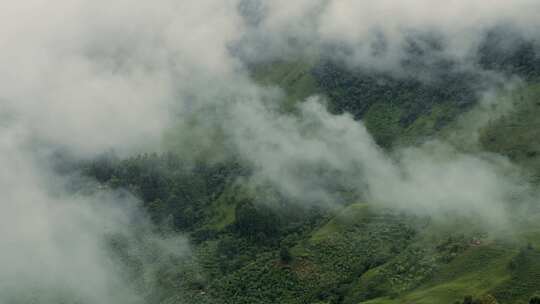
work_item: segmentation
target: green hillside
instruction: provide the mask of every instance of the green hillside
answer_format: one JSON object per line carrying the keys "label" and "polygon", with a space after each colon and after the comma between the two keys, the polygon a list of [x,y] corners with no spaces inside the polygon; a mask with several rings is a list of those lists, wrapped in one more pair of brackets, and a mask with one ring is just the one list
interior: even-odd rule
{"label": "green hillside", "polygon": [[[127,187],[140,196],[155,222],[190,236],[194,249],[193,266],[182,266],[181,273],[200,273],[185,278],[180,286],[171,283],[164,288],[163,303],[175,303],[179,288],[186,303],[268,304],[333,303],[337,304],[462,303],[468,295],[478,303],[524,304],[540,290],[540,213],[514,216],[515,229],[506,233],[493,232],[478,223],[474,218],[452,217],[441,219],[413,215],[378,207],[374,204],[350,202],[337,209],[291,203],[269,186],[246,183],[250,169],[239,162],[231,161],[206,163],[202,160],[185,160],[181,154],[145,155],[127,159],[107,158],[84,164],[85,172],[107,187]],[[330,110],[337,113],[347,111],[363,121],[377,142],[387,150],[436,138],[449,138],[463,131],[464,119],[477,123],[475,111],[480,111],[469,91],[457,93],[464,84],[458,81],[445,88],[441,83],[423,83],[355,73],[350,74],[322,62],[278,62],[253,68],[254,77],[261,85],[281,88],[285,95],[282,110],[294,114],[296,105],[315,93],[327,99]],[[514,88],[509,95],[513,108],[479,129],[479,148],[501,154],[528,170],[537,181],[540,175],[540,131],[540,84],[531,81]]]}
{"label": "green hillside", "polygon": [[511,111],[499,119],[492,122],[482,130],[481,139],[481,143],[487,150],[505,155],[531,172],[536,180],[540,180],[540,137],[538,136],[540,133],[540,83],[532,83],[519,90],[514,96],[514,106]]}

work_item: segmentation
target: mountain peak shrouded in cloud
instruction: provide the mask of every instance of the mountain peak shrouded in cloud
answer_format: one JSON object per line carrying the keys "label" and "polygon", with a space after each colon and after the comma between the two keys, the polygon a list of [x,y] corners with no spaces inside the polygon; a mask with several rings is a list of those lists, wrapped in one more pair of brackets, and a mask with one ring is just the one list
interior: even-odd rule
{"label": "mountain peak shrouded in cloud", "polygon": [[[303,206],[339,207],[352,199],[423,215],[472,214],[489,226],[507,224],[507,203],[518,198],[529,203],[533,196],[514,166],[506,158],[457,146],[438,138],[413,147],[380,147],[359,117],[330,110],[324,92],[296,102],[289,112],[280,108],[288,92],[253,80],[251,67],[282,61],[326,61],[344,68],[349,73],[371,73],[394,79],[411,78],[424,83],[451,72],[467,74],[478,83],[470,83],[471,98],[490,97],[486,92],[507,92],[502,83],[514,83],[522,68],[505,68],[512,59],[498,54],[514,54],[538,61],[539,1],[437,1],[265,0],[161,0],[151,1],[27,0],[0,4],[0,145],[1,241],[6,246],[0,253],[0,302],[81,303],[143,303],[158,290],[158,271],[190,258],[187,239],[169,236],[154,225],[142,209],[135,189],[112,190],[82,178],[76,164],[66,176],[53,167],[51,154],[64,153],[76,161],[88,161],[108,152],[121,157],[164,152],[173,145],[178,155],[196,164],[203,156],[212,155],[212,162],[237,162],[250,173],[240,179],[246,183],[271,187],[282,196]],[[116,238],[133,243],[125,249],[138,267],[141,280],[131,280],[128,268],[109,246]],[[79,179],[92,190],[71,189],[67,185]]]}

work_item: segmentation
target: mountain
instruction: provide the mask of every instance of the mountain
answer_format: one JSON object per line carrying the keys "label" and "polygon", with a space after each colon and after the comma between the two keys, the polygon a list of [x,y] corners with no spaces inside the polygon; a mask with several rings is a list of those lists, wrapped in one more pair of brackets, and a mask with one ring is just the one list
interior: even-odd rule
{"label": "mountain", "polygon": [[[540,290],[540,209],[529,210],[526,216],[517,212],[510,217],[514,225],[498,223],[500,229],[485,224],[474,214],[434,216],[410,213],[364,201],[344,200],[339,207],[297,204],[269,184],[255,184],[248,182],[253,170],[237,159],[214,162],[186,160],[173,151],[165,154],[148,154],[122,159],[110,155],[83,164],[85,174],[98,180],[101,185],[114,189],[127,188],[140,197],[152,219],[170,233],[187,235],[193,244],[195,263],[176,269],[181,273],[163,280],[162,292],[154,297],[165,303],[175,303],[179,298],[188,303],[344,303],[348,304],[437,303],[525,303]],[[479,125],[476,142],[460,141],[472,130],[468,126],[481,122],[477,113],[498,112],[497,104],[485,106],[476,94],[478,78],[474,73],[444,72],[431,82],[363,71],[350,71],[336,63],[320,58],[307,61],[277,61],[252,66],[253,78],[262,86],[281,88],[284,93],[281,112],[296,116],[300,102],[313,95],[325,96],[329,110],[335,114],[350,113],[354,119],[363,121],[379,146],[389,152],[435,140],[457,141],[460,150],[504,157],[528,173],[526,177],[535,186],[540,176],[540,141],[536,127],[540,114],[540,82],[535,71],[528,71],[525,80],[508,89],[496,89],[494,95],[513,106]],[[500,60],[519,70],[520,58],[513,60],[506,57]],[[347,189],[336,190],[347,198]],[[489,66],[499,66],[491,59]]]}

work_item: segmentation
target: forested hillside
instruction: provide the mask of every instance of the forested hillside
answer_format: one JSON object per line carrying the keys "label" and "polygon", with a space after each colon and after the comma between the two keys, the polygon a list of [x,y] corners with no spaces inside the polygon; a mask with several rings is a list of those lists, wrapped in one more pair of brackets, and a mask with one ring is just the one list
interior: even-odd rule
{"label": "forested hillside", "polygon": [[[270,185],[249,183],[250,168],[234,160],[212,163],[186,161],[172,151],[162,154],[145,154],[123,160],[109,155],[83,165],[85,174],[97,179],[104,187],[129,189],[141,198],[152,219],[164,229],[188,235],[194,246],[194,258],[199,265],[200,275],[185,278],[184,300],[189,299],[189,303],[474,303],[527,303],[540,289],[540,209],[525,217],[517,213],[511,217],[517,224],[513,231],[502,232],[482,225],[474,216],[456,216],[443,219],[397,211],[351,198],[336,209],[324,206],[296,204]],[[295,62],[274,62],[254,68],[255,77],[262,85],[279,85],[285,92],[283,111],[295,113],[295,106],[309,95],[320,94],[328,98],[328,107],[335,113],[351,113],[355,119],[362,119],[381,147],[390,151],[397,146],[416,144],[461,132],[459,119],[475,113],[480,106],[473,85],[475,75],[447,75],[433,83],[351,72],[325,61],[315,63]],[[534,67],[523,76],[527,79],[506,93],[514,108],[481,128],[479,141],[480,149],[500,153],[530,171],[535,184],[540,173],[536,120],[540,113],[540,92]],[[519,69],[523,58],[517,54],[515,59],[504,58],[502,63],[489,63],[507,69]]]}
{"label": "forested hillside", "polygon": [[536,0],[495,1],[477,0],[434,1],[430,0],[152,0],[25,0],[0,3],[0,208],[0,304],[539,304],[540,294],[540,2]]}

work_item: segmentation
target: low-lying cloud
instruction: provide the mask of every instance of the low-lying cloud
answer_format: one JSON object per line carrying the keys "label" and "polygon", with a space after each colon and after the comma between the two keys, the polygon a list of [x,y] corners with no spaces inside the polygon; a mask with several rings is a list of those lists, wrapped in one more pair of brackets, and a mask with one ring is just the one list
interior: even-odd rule
{"label": "low-lying cloud", "polygon": [[488,154],[480,155],[464,152],[447,143],[434,140],[417,147],[399,149],[390,153],[379,148],[362,123],[354,120],[349,114],[337,115],[330,114],[316,97],[300,104],[300,115],[282,116],[270,113],[261,108],[255,108],[240,104],[233,112],[245,119],[236,119],[239,123],[228,129],[238,133],[231,135],[238,148],[238,153],[251,163],[256,170],[256,182],[266,181],[275,186],[281,192],[297,201],[316,204],[338,203],[351,198],[422,215],[451,214],[474,216],[486,224],[502,224],[506,222],[506,209],[518,193],[523,193],[526,189],[515,168],[504,158]]}
{"label": "low-lying cloud", "polygon": [[[283,114],[276,105],[281,95],[276,89],[260,87],[249,78],[246,63],[327,55],[352,67],[399,73],[401,63],[407,55],[411,35],[428,39],[415,40],[421,49],[433,52],[432,58],[448,58],[455,61],[474,62],[475,52],[489,28],[506,24],[526,39],[534,39],[539,25],[537,1],[453,1],[442,4],[424,0],[404,1],[260,1],[212,0],[186,1],[161,0],[144,3],[125,0],[105,1],[31,0],[1,4],[0,15],[0,157],[1,226],[0,239],[6,246],[0,254],[0,301],[63,300],[62,296],[88,303],[136,303],[145,301],[125,276],[126,271],[105,245],[111,234],[134,240],[133,218],[143,217],[134,196],[107,191],[81,195],[65,189],[72,178],[59,175],[49,164],[49,153],[60,150],[81,160],[112,150],[123,156],[162,149],[162,133],[181,121],[177,149],[197,153],[189,149],[199,137],[201,149],[214,149],[221,160],[233,155],[255,169],[254,181],[269,183],[288,197],[303,203],[332,204],[342,199],[341,193],[354,193],[359,199],[416,212],[449,212],[474,213],[488,221],[505,219],[505,206],[511,194],[521,190],[518,179],[507,177],[503,171],[510,167],[504,159],[463,153],[444,143],[432,143],[390,154],[378,148],[364,126],[349,115],[330,114],[318,97],[312,97],[300,105],[297,113]],[[149,231],[149,237],[173,254],[183,255],[186,247],[181,238],[163,240]],[[207,138],[219,138],[219,145],[214,145]],[[195,121],[196,137],[191,124],[186,121]]]}
{"label": "low-lying cloud", "polygon": [[[3,270],[0,276],[0,303],[59,303],[75,301],[79,303],[145,303],[145,299],[152,294],[157,268],[171,266],[170,259],[185,256],[188,252],[188,244],[180,237],[173,239],[160,237],[153,232],[153,227],[138,207],[138,200],[127,192],[100,190],[94,182],[77,192],[70,190],[77,180],[55,174],[50,165],[46,150],[36,150],[35,145],[27,143],[24,131],[16,128],[6,129],[2,127],[0,142],[0,164],[3,169],[0,175],[0,188],[2,192],[0,219],[0,239],[3,243],[0,266]],[[128,278],[129,267],[116,257],[119,251],[112,248],[114,239],[130,243],[125,249],[130,258],[140,263],[141,275],[154,276],[152,280],[140,282],[141,278]],[[145,257],[145,246],[155,247],[151,259]]]}
{"label": "low-lying cloud", "polygon": [[[157,234],[139,206],[139,200],[127,192],[111,192],[86,181],[81,192],[74,191],[72,184],[80,182],[78,177],[59,175],[53,166],[53,155],[60,153],[76,160],[92,157],[111,150],[122,156],[149,151],[161,151],[161,135],[177,115],[190,105],[179,101],[202,88],[202,81],[234,69],[234,60],[228,60],[225,31],[234,32],[236,20],[228,18],[227,9],[235,11],[236,7],[213,1],[184,2],[162,1],[151,4],[135,3],[128,1],[101,2],[87,1],[60,1],[53,3],[37,0],[23,2],[2,4],[0,12],[0,70],[0,164],[3,168],[0,178],[2,230],[0,240],[5,245],[0,256],[0,302],[13,303],[39,302],[44,303],[74,302],[83,303],[145,303],[149,296],[154,296],[159,269],[174,267],[171,263],[188,255],[189,247],[182,237],[163,237]],[[130,271],[114,246],[118,239],[129,243],[122,253],[139,265],[139,273],[129,276]]]}
{"label": "low-lying cloud", "polygon": [[432,70],[443,62],[451,62],[457,64],[457,68],[470,70],[477,68],[478,52],[490,32],[504,27],[506,44],[501,44],[510,51],[524,41],[538,41],[537,33],[540,27],[536,12],[540,9],[538,2],[533,0],[505,1],[493,1],[488,4],[481,0],[469,1],[448,1],[443,3],[424,0],[390,1],[356,1],[352,0],[338,1],[327,0],[307,1],[264,1],[260,0],[243,9],[258,17],[255,26],[247,29],[241,49],[244,56],[253,61],[283,58],[289,56],[300,58],[304,56],[323,56],[353,68],[409,76],[416,75],[404,64],[413,56],[421,56],[421,60],[415,64],[427,65]]}

